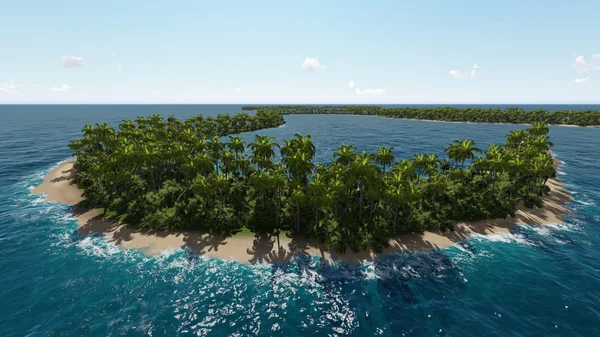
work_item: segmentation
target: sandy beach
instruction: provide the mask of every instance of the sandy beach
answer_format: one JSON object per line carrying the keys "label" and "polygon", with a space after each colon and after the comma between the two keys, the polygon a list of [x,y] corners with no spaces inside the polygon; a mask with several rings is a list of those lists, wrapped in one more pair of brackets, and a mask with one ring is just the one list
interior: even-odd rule
{"label": "sandy beach", "polygon": [[[360,115],[341,113],[330,113],[330,115],[356,116],[359,117],[375,117],[380,118],[393,119],[413,121],[419,121],[439,123],[446,123],[469,124],[477,124],[492,125],[496,124],[503,125],[521,125],[530,126],[533,124],[523,123],[517,123],[495,122],[480,122],[458,121],[434,120],[428,119],[406,118],[401,118],[391,117],[376,115]],[[592,125],[584,126],[568,124],[548,124],[548,126],[575,127],[573,128],[600,128],[600,125]]]}
{"label": "sandy beach", "polygon": [[243,263],[266,262],[279,262],[287,260],[296,254],[308,254],[318,256],[327,261],[356,262],[399,251],[437,249],[452,245],[473,235],[485,235],[509,232],[510,228],[519,224],[536,225],[552,224],[562,222],[562,215],[568,212],[566,204],[571,200],[571,196],[559,179],[549,179],[548,184],[551,190],[550,194],[544,198],[545,206],[540,209],[519,209],[515,218],[497,219],[457,223],[455,232],[426,232],[422,235],[416,234],[400,235],[390,240],[390,246],[381,253],[376,254],[370,251],[355,253],[337,254],[324,246],[301,237],[290,237],[283,233],[278,236],[259,236],[249,232],[242,232],[230,237],[220,237],[195,231],[161,232],[136,230],[112,220],[103,218],[100,211],[96,209],[81,209],[75,206],[82,200],[82,191],[71,183],[74,174],[73,159],[61,163],[45,177],[43,183],[33,189],[31,194],[44,194],[47,201],[73,205],[73,214],[78,220],[78,231],[81,236],[95,233],[103,235],[107,241],[129,248],[138,249],[148,254],[157,254],[165,250],[181,247],[189,249],[200,254],[226,259],[233,259]]}

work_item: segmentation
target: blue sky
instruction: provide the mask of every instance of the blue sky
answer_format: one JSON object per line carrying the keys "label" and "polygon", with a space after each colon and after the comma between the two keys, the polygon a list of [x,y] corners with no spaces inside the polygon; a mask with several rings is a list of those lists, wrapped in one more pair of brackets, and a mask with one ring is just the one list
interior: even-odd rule
{"label": "blue sky", "polygon": [[78,1],[5,1],[0,7],[0,103],[390,103],[600,103],[600,28],[597,17],[600,12],[600,1],[301,1]]}

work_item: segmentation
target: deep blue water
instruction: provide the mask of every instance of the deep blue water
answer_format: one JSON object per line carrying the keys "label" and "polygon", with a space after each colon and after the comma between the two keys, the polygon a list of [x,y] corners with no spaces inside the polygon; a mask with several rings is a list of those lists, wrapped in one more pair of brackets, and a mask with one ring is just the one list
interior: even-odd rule
{"label": "deep blue water", "polygon": [[[517,226],[511,234],[472,238],[456,246],[442,250],[400,254],[357,265],[319,263],[318,259],[298,258],[284,265],[244,265],[236,262],[193,256],[180,249],[150,258],[134,250],[124,250],[94,236],[80,237],[67,206],[47,202],[29,192],[53,166],[69,157],[68,140],[78,137],[83,124],[108,121],[115,124],[122,119],[155,113],[171,113],[179,117],[240,111],[238,106],[0,106],[0,336],[172,336],[176,335],[221,336],[542,336],[600,336],[600,187],[597,178],[600,167],[600,129],[550,127],[556,157],[566,163],[560,167],[560,177],[575,197],[564,223],[539,227]],[[341,142],[351,143],[360,148],[372,150],[381,145],[394,146],[397,159],[419,152],[439,152],[455,139],[470,137],[483,147],[490,143],[501,142],[508,131],[526,126],[437,123],[353,116],[295,115],[286,117],[286,126],[258,132],[289,139],[296,131],[313,135],[319,161],[329,157]],[[569,106],[541,106],[552,110]]]}

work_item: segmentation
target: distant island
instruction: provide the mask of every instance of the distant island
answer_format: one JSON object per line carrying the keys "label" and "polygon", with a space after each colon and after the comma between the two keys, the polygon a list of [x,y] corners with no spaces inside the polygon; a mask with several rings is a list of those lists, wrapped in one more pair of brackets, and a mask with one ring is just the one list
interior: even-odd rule
{"label": "distant island", "polygon": [[[77,160],[63,163],[34,193],[50,193],[51,199],[76,205],[75,214],[88,214],[85,221],[107,219],[90,232],[113,232],[126,223],[130,230],[151,233],[154,237],[177,236],[176,232],[197,231],[196,241],[209,237],[218,238],[214,250],[228,237],[240,237],[235,233],[252,233],[256,239],[253,246],[260,246],[260,240],[279,239],[282,232],[288,238],[302,238],[314,243],[332,254],[369,251],[375,253],[390,249],[390,241],[403,235],[421,235],[426,232],[452,237],[457,223],[462,224],[461,233],[471,224],[481,223],[483,227],[470,228],[475,233],[495,232],[493,224],[533,208],[541,209],[550,191],[549,182],[555,190],[554,208],[560,208],[570,197],[555,180],[555,164],[549,150],[552,145],[546,124],[536,123],[529,129],[509,132],[506,144],[480,149],[469,139],[457,140],[444,149],[449,159],[441,159],[434,153],[415,154],[412,158],[396,160],[391,147],[380,147],[376,153],[360,152],[351,144],[341,144],[329,163],[313,162],[316,150],[310,136],[297,135],[279,144],[271,137],[256,135],[253,142],[246,144],[241,137],[230,134],[278,126],[284,123],[281,111],[260,109],[254,116],[243,113],[231,116],[222,114],[215,118],[199,116],[182,121],[171,116],[165,119],[157,115],[123,121],[116,130],[106,124],[85,125],[82,138],[68,144]],[[557,222],[562,209],[541,220],[530,217],[530,222]],[[143,243],[152,244],[147,235]],[[258,249],[249,244],[247,250]],[[220,139],[229,134],[229,140]]]}
{"label": "distant island", "polygon": [[359,105],[355,106],[341,105],[322,106],[318,105],[269,105],[265,106],[243,106],[242,109],[249,111],[267,109],[277,111],[285,115],[294,114],[333,114],[366,115],[394,118],[452,122],[487,123],[526,124],[542,123],[554,125],[575,126],[600,126],[600,110],[586,110],[582,111],[570,110],[560,110],[551,112],[542,109],[530,110],[519,108],[509,108],[505,109],[493,108],[478,108],[468,107],[464,108],[448,107],[423,107],[383,108],[385,107]]}

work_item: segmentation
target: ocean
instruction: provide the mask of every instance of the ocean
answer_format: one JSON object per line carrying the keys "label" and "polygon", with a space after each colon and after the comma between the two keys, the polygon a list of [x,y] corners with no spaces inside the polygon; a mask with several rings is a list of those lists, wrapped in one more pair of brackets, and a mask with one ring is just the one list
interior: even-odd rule
{"label": "ocean", "polygon": [[[392,255],[359,264],[327,264],[314,257],[297,257],[286,264],[246,264],[200,256],[178,248],[152,257],[108,243],[100,236],[79,236],[68,206],[49,202],[29,192],[51,168],[70,157],[67,141],[78,138],[84,124],[107,121],[112,124],[141,115],[170,114],[183,118],[199,114],[238,113],[240,105],[0,105],[0,336],[458,336],[600,336],[600,183],[600,129],[550,126],[554,155],[563,162],[558,174],[574,197],[564,222],[539,227],[517,226],[508,234],[476,236],[446,249]],[[524,125],[461,124],[387,119],[372,116],[290,115],[282,127],[255,132],[274,136],[280,141],[297,133],[312,134],[317,150],[317,161],[327,160],[342,142],[373,152],[378,146],[394,146],[395,158],[407,158],[416,153],[439,153],[455,139],[470,138],[480,147],[503,142],[505,134]],[[596,106],[523,106],[527,109],[600,109]],[[255,133],[244,134],[250,140]]]}

